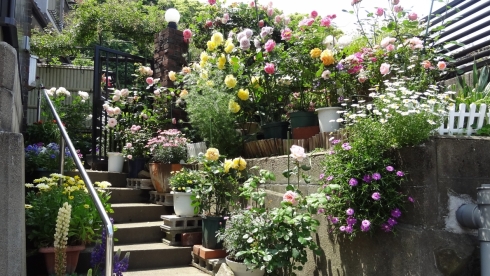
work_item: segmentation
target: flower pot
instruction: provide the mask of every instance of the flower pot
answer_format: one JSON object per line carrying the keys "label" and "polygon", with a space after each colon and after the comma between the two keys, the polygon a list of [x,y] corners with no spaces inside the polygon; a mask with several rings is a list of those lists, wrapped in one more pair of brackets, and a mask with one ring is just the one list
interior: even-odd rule
{"label": "flower pot", "polygon": [[174,209],[175,213],[177,216],[186,217],[192,217],[195,215],[194,211],[194,207],[192,206],[192,202],[191,197],[192,193],[182,192],[174,192],[176,191],[172,192],[173,196]]}
{"label": "flower pot", "polygon": [[[66,273],[71,274],[75,272],[77,265],[79,257],[80,252],[86,248],[83,244],[78,246],[66,246]],[[55,247],[47,247],[45,248],[39,248],[39,252],[44,254],[46,266],[49,276],[55,273]]]}
{"label": "flower pot", "polygon": [[277,138],[282,139],[287,139],[288,128],[289,124],[288,122],[274,122],[272,123],[268,123],[261,126],[264,136],[265,139]]}
{"label": "flower pot", "polygon": [[291,129],[297,128],[300,127],[315,126],[319,124],[318,120],[318,116],[314,112],[304,111],[295,111],[297,112],[292,112],[289,114],[291,123]]}
{"label": "flower pot", "polygon": [[315,126],[300,127],[292,129],[292,138],[295,139],[308,139],[312,137],[320,132],[319,125]]}
{"label": "flower pot", "polygon": [[233,272],[235,276],[261,276],[265,274],[265,270],[260,270],[256,269],[252,270],[247,270],[247,269],[246,265],[242,262],[237,262],[230,260],[227,256],[226,261],[226,263],[228,266]]}
{"label": "flower pot", "polygon": [[128,178],[138,178],[138,173],[143,170],[144,170],[145,166],[149,159],[148,158],[140,157],[136,157],[128,161]]}
{"label": "flower pot", "polygon": [[123,168],[124,162],[124,158],[122,154],[123,153],[115,152],[109,152],[107,153],[108,157],[108,172],[112,172],[121,173]]}
{"label": "flower pot", "polygon": [[173,164],[153,163],[149,163],[149,168],[151,180],[153,185],[155,189],[158,193],[164,193],[170,191],[169,179],[172,171],[179,171],[183,168],[181,164]]}
{"label": "flower pot", "polygon": [[216,235],[216,232],[221,228],[225,228],[226,221],[224,217],[218,216],[207,216],[202,218],[202,244],[205,248],[212,249],[222,249],[222,242],[218,242]]}
{"label": "flower pot", "polygon": [[[324,108],[319,108],[315,110],[318,112],[318,118],[319,122],[320,130],[321,133],[326,132],[331,132],[339,129],[339,124],[336,120],[340,118],[340,113],[336,113],[342,109],[339,107],[322,107]],[[330,121],[333,120],[332,122]]]}

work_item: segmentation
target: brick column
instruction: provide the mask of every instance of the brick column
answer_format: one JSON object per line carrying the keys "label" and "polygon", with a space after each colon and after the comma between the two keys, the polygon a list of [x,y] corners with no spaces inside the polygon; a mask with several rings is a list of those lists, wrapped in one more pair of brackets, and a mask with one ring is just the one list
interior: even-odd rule
{"label": "brick column", "polygon": [[154,43],[155,41],[154,59],[155,69],[153,78],[160,78],[161,85],[165,87],[172,87],[174,86],[173,82],[168,79],[168,72],[171,71],[179,72],[186,63],[186,59],[182,55],[187,54],[188,48],[188,44],[184,42],[183,36],[183,32],[175,29],[168,28],[155,35]]}

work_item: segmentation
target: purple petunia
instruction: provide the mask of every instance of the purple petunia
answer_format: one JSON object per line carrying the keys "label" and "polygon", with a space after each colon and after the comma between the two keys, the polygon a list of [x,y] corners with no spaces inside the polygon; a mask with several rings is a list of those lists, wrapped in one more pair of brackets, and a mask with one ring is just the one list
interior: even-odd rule
{"label": "purple petunia", "polygon": [[400,171],[398,171],[396,172],[397,176],[402,177],[404,176],[404,172]]}
{"label": "purple petunia", "polygon": [[357,186],[358,182],[357,179],[353,178],[352,177],[349,181],[349,185],[355,187],[353,186]]}
{"label": "purple petunia", "polygon": [[356,224],[357,223],[357,219],[353,218],[355,217],[349,216],[346,220],[347,224],[351,226]]}
{"label": "purple petunia", "polygon": [[367,183],[370,183],[372,180],[371,176],[368,174],[369,175],[365,175],[363,178],[363,181]]}
{"label": "purple petunia", "polygon": [[371,224],[369,220],[363,220],[361,224],[361,231],[366,232],[370,230],[370,226]]}
{"label": "purple petunia", "polygon": [[340,220],[336,217],[332,217],[331,219],[330,217],[330,221],[333,223],[331,224],[337,224],[339,221]]}
{"label": "purple petunia", "polygon": [[354,209],[350,208],[349,207],[346,211],[346,213],[348,216],[352,216],[355,212],[354,213]]}
{"label": "purple petunia", "polygon": [[331,145],[335,145],[341,142],[340,141],[340,140],[336,139],[331,142],[333,144]]}
{"label": "purple petunia", "polygon": [[380,180],[381,178],[381,174],[379,173],[375,173],[372,175],[372,179],[375,180]]}
{"label": "purple petunia", "polygon": [[371,197],[372,197],[372,199],[377,201],[380,200],[381,196],[382,195],[378,192],[374,192]]}
{"label": "purple petunia", "polygon": [[329,181],[333,180],[334,177],[331,175],[327,177],[326,180]]}
{"label": "purple petunia", "polygon": [[325,213],[325,209],[321,208],[320,207],[317,211],[317,214],[321,214]]}
{"label": "purple petunia", "polygon": [[381,225],[381,230],[383,230],[385,232],[391,232],[392,230],[392,226],[391,226],[387,223],[385,223]]}
{"label": "purple petunia", "polygon": [[353,227],[350,225],[349,225],[345,227],[345,232],[350,234],[351,233],[353,232]]}
{"label": "purple petunia", "polygon": [[415,199],[409,196],[408,199],[409,202],[414,203],[415,200],[413,200]]}
{"label": "purple petunia", "polygon": [[340,226],[339,229],[341,232],[344,232],[346,228],[345,226]]}
{"label": "purple petunia", "polygon": [[342,148],[345,150],[350,150],[352,148],[349,143],[344,143],[343,145],[342,143]]}
{"label": "purple petunia", "polygon": [[394,171],[394,167],[390,166],[388,166],[387,165],[386,170],[391,172]]}
{"label": "purple petunia", "polygon": [[400,217],[402,213],[401,212],[398,208],[396,208],[391,211],[391,216],[395,218],[399,218]]}
{"label": "purple petunia", "polygon": [[387,224],[390,224],[388,225],[393,226],[397,224],[397,222],[394,218],[390,218],[387,220]]}
{"label": "purple petunia", "polygon": [[335,151],[331,150],[329,150],[328,153],[330,155],[334,155],[335,153]]}
{"label": "purple petunia", "polygon": [[323,179],[325,176],[326,175],[322,173],[321,175],[320,173],[319,179]]}

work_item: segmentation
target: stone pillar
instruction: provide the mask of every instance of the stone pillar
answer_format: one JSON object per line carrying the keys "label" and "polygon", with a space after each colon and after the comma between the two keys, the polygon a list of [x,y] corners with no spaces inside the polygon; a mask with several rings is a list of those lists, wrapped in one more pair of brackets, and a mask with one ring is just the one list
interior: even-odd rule
{"label": "stone pillar", "polygon": [[24,155],[23,136],[19,132],[22,121],[22,107],[20,79],[18,72],[17,54],[15,49],[5,42],[0,42],[0,94],[0,150],[1,154],[0,163],[0,211],[0,246],[4,253],[0,259],[0,275],[17,275],[24,276],[26,275],[25,206],[24,185]]}
{"label": "stone pillar", "polygon": [[173,82],[168,79],[168,72],[172,71],[179,72],[186,63],[186,58],[182,55],[187,54],[188,48],[188,44],[184,42],[183,36],[183,32],[172,28],[168,28],[155,35],[155,41],[154,59],[155,69],[153,78],[159,78],[163,87],[173,87]]}

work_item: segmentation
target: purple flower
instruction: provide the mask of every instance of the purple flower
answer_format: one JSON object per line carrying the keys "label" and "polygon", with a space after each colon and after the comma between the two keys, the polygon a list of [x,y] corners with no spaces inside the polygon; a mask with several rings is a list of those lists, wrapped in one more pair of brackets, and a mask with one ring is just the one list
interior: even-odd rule
{"label": "purple flower", "polygon": [[340,140],[336,139],[331,142],[333,144],[331,145],[335,145],[341,142],[340,141]]}
{"label": "purple flower", "polygon": [[353,178],[352,177],[349,181],[349,185],[355,187],[353,186],[357,186],[358,182],[357,179]]}
{"label": "purple flower", "polygon": [[413,200],[415,199],[409,196],[408,199],[409,202],[414,203],[415,200]]}
{"label": "purple flower", "polygon": [[352,148],[349,143],[344,143],[343,145],[342,143],[342,148],[345,150],[350,150]]}
{"label": "purple flower", "polygon": [[344,102],[344,97],[343,96],[339,96],[338,99],[338,103],[342,102],[343,100]]}
{"label": "purple flower", "polygon": [[342,233],[343,232],[346,230],[346,227],[344,226],[340,226],[339,229]]}
{"label": "purple flower", "polygon": [[369,231],[370,227],[371,224],[369,220],[363,220],[361,224],[361,231],[365,232]]}
{"label": "purple flower", "polygon": [[344,69],[344,65],[341,63],[337,63],[339,64],[335,67],[340,71]]}
{"label": "purple flower", "polygon": [[388,225],[390,224],[385,223],[381,225],[381,230],[383,230],[385,232],[391,232],[392,230],[392,226]]}
{"label": "purple flower", "polygon": [[378,192],[374,192],[371,197],[372,197],[372,199],[377,201],[380,200],[381,196],[382,195]]}
{"label": "purple flower", "polygon": [[380,180],[381,178],[381,174],[377,173],[375,173],[372,175],[372,179],[376,180]]}
{"label": "purple flower", "polygon": [[387,220],[387,224],[388,224],[393,227],[393,226],[397,224],[397,222],[394,218],[390,218]]}
{"label": "purple flower", "polygon": [[369,175],[365,175],[363,178],[363,181],[367,183],[370,183],[372,180],[371,175],[367,174]]}
{"label": "purple flower", "polygon": [[322,179],[326,176],[322,173],[323,174],[320,174],[319,178]]}
{"label": "purple flower", "polygon": [[330,220],[332,224],[337,224],[339,221],[340,220],[336,217],[332,217]]}
{"label": "purple flower", "polygon": [[326,197],[327,200],[330,200],[331,198],[328,194]]}
{"label": "purple flower", "polygon": [[357,219],[353,218],[355,217],[349,216],[346,220],[348,225],[349,225],[351,226],[356,224],[357,223]]}
{"label": "purple flower", "polygon": [[325,213],[325,209],[321,208],[320,207],[317,211],[317,214],[321,214]]}
{"label": "purple flower", "polygon": [[402,213],[401,212],[398,208],[396,208],[391,211],[391,216],[395,218],[399,218],[400,217]]}
{"label": "purple flower", "polygon": [[351,233],[353,232],[353,227],[350,225],[349,225],[345,227],[345,232],[350,234]]}
{"label": "purple flower", "polygon": [[329,176],[328,176],[326,180],[329,181],[333,180],[334,177],[331,175]]}
{"label": "purple flower", "polygon": [[388,166],[387,165],[386,170],[391,172],[394,171],[394,167],[390,166]]}
{"label": "purple flower", "polygon": [[346,213],[348,216],[352,216],[355,212],[354,213],[354,209],[350,208],[349,207],[346,211]]}
{"label": "purple flower", "polygon": [[335,154],[335,151],[331,150],[330,151],[329,149],[328,154],[331,155]]}
{"label": "purple flower", "polygon": [[398,171],[396,172],[397,176],[402,177],[404,176],[404,172],[400,171]]}

